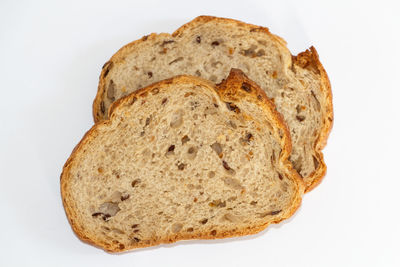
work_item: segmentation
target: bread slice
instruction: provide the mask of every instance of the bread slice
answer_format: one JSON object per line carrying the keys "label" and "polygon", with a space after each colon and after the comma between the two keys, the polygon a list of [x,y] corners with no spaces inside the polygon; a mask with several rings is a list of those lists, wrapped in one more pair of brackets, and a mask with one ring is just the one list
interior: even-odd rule
{"label": "bread slice", "polygon": [[109,119],[95,124],[86,134],[65,164],[61,178],[61,190],[64,207],[71,226],[80,239],[111,252],[115,252],[173,242],[184,239],[210,239],[237,236],[259,232],[272,223],[277,223],[291,216],[300,204],[305,185],[287,160],[291,149],[290,136],[284,122],[267,98],[264,92],[237,70],[233,70],[229,77],[216,87],[208,81],[190,76],[180,76],[159,82],[136,92],[115,102],[109,110]]}
{"label": "bread slice", "polygon": [[279,112],[283,115],[289,127],[293,145],[293,149],[290,159],[298,173],[303,177],[309,190],[318,184],[324,175],[326,168],[321,151],[325,145],[333,121],[332,100],[329,80],[316,51],[313,47],[297,56],[292,56],[287,48],[284,40],[270,33],[267,28],[246,24],[235,20],[205,16],[201,16],[183,26],[171,35],[165,33],[146,36],[123,47],[104,65],[101,75],[97,95],[93,104],[93,113],[95,121],[106,119],[109,107],[116,100],[140,88],[161,80],[181,74],[187,74],[201,77],[217,83],[227,76],[231,68],[238,68],[244,71],[247,76],[258,84],[275,103]]}

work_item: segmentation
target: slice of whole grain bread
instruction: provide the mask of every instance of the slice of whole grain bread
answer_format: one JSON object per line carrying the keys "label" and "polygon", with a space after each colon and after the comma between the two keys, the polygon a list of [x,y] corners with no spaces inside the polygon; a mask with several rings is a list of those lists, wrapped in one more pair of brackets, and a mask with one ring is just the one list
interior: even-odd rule
{"label": "slice of whole grain bread", "polygon": [[267,28],[246,24],[235,20],[205,16],[201,16],[183,26],[171,35],[165,33],[146,36],[123,47],[104,65],[101,75],[97,95],[93,104],[93,114],[96,122],[106,119],[109,107],[116,100],[140,88],[161,80],[178,75],[187,74],[201,77],[218,83],[228,74],[231,68],[240,68],[251,79],[257,83],[275,103],[279,112],[283,115],[289,127],[292,140],[293,149],[290,159],[294,167],[303,178],[309,190],[318,184],[326,172],[326,168],[321,151],[325,145],[333,120],[332,98],[328,77],[319,60],[316,50],[312,47],[308,50],[296,56],[291,55],[283,39],[270,33]]}
{"label": "slice of whole grain bread", "polygon": [[109,109],[108,119],[97,123],[88,131],[65,164],[61,177],[61,190],[64,207],[71,226],[80,239],[111,252],[117,252],[187,239],[209,239],[230,237],[256,233],[264,229],[271,223],[277,223],[291,216],[300,204],[304,189],[303,182],[288,160],[291,149],[290,135],[280,115],[261,89],[238,70],[233,70],[228,78],[217,86],[203,79],[190,76],[180,76],[156,83],[118,100]]}

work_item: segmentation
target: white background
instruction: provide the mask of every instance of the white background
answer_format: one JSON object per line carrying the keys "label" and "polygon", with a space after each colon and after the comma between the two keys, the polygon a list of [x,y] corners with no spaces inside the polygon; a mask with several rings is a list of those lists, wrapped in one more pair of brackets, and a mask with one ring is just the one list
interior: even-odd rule
{"label": "white background", "polygon": [[[244,0],[238,1],[199,0],[195,1],[111,1],[2,1],[0,5],[0,224],[0,266],[276,266],[400,266],[400,189],[399,158],[400,88],[398,80],[400,73],[400,9],[397,1],[261,1]],[[302,206],[290,220],[254,236],[218,241],[191,241],[139,250],[119,255],[111,255],[79,241],[70,228],[63,210],[59,189],[59,177],[64,163],[74,147],[92,124],[91,105],[96,92],[98,79],[102,65],[123,45],[151,32],[171,32],[200,14],[235,18],[246,22],[269,27],[272,32],[285,38],[292,53],[297,54],[312,45],[316,47],[332,83],[335,117],[334,126],[324,153],[328,167],[328,174],[320,186],[305,196]]]}

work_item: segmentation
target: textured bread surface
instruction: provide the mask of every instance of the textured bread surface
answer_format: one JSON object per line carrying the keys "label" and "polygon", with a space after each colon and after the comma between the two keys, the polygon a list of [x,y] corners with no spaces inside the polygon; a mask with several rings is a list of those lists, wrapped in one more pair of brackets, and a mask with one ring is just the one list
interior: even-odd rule
{"label": "textured bread surface", "polygon": [[180,76],[159,82],[137,91],[113,104],[109,110],[109,119],[97,123],[88,131],[65,164],[61,177],[61,191],[64,207],[71,226],[80,239],[111,252],[117,252],[187,239],[206,239],[223,238],[257,233],[272,223],[277,223],[291,216],[299,206],[305,188],[302,180],[288,160],[291,149],[290,135],[284,122],[262,90],[238,70],[233,70],[228,78],[217,86],[203,79],[190,76]]}
{"label": "textured bread surface", "polygon": [[146,36],[123,47],[104,65],[101,75],[97,95],[93,104],[93,113],[95,121],[106,119],[109,107],[116,100],[138,89],[158,81],[182,74],[198,76],[218,83],[227,76],[231,68],[241,69],[247,76],[258,84],[274,102],[278,110],[284,117],[289,127],[293,146],[290,159],[294,167],[303,178],[309,190],[319,183],[327,170],[321,151],[325,144],[332,125],[333,115],[330,84],[325,71],[319,60],[316,50],[312,47],[296,56],[291,55],[284,40],[270,33],[267,28],[252,25],[229,19],[201,16],[183,26],[171,35],[165,33]]}

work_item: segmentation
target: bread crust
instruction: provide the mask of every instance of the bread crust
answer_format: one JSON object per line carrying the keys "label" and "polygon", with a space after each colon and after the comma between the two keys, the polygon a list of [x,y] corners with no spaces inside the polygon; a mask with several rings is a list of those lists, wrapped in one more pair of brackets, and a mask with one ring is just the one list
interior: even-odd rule
{"label": "bread crust", "polygon": [[[60,180],[62,199],[66,214],[72,228],[78,238],[85,242],[113,253],[125,251],[137,248],[142,248],[167,243],[172,243],[180,240],[197,239],[216,239],[255,234],[265,229],[269,224],[276,223],[288,218],[293,215],[300,205],[305,188],[304,182],[294,169],[288,159],[291,152],[291,141],[289,131],[285,122],[282,117],[276,110],[275,106],[268,98],[263,90],[245,76],[242,71],[233,68],[228,78],[224,80],[216,86],[209,81],[199,78],[186,75],[177,76],[169,79],[158,82],[136,91],[114,102],[109,110],[109,119],[104,121],[97,122],[84,136],[83,138],[73,150],[71,155],[64,165]],[[296,190],[291,202],[291,207],[280,214],[279,218],[261,225],[251,226],[234,231],[226,229],[221,229],[214,235],[208,232],[196,231],[192,233],[180,233],[171,235],[159,240],[139,241],[138,243],[122,247],[112,244],[106,244],[100,240],[94,235],[89,233],[77,222],[77,214],[73,206],[69,192],[69,173],[78,153],[96,135],[99,127],[110,124],[114,117],[114,111],[126,105],[130,105],[134,99],[145,98],[152,89],[159,88],[172,83],[189,83],[195,85],[201,85],[216,91],[222,100],[229,101],[241,101],[245,99],[256,104],[261,107],[281,132],[279,138],[282,151],[279,161],[285,168],[284,170],[289,178],[292,179],[296,186]],[[251,86],[250,92],[246,92],[240,89],[244,81]]]}
{"label": "bread crust", "polygon": [[[102,121],[102,103],[106,89],[106,77],[109,70],[109,66],[115,62],[119,62],[124,59],[125,55],[131,51],[137,48],[138,44],[151,40],[157,37],[162,36],[166,38],[170,38],[178,36],[188,30],[193,29],[207,22],[214,21],[235,26],[239,26],[247,28],[251,31],[255,31],[262,32],[275,40],[278,48],[283,52],[291,54],[286,45],[286,41],[280,37],[271,33],[268,28],[260,26],[245,23],[237,20],[210,16],[200,16],[183,25],[171,34],[165,33],[158,34],[153,33],[143,37],[124,46],[115,53],[108,62],[104,65],[100,75],[97,94],[93,103],[93,112],[94,122]],[[320,89],[325,98],[326,105],[324,105],[325,113],[322,119],[323,125],[318,139],[315,145],[315,155],[319,162],[318,168],[305,178],[307,188],[306,192],[310,191],[318,185],[322,180],[326,173],[326,164],[324,163],[322,150],[325,146],[331,129],[333,124],[333,116],[332,95],[330,83],[327,74],[320,61],[316,50],[313,46],[296,56],[292,56],[292,64],[297,64],[303,67],[307,67],[320,74],[321,79],[320,84]]]}

